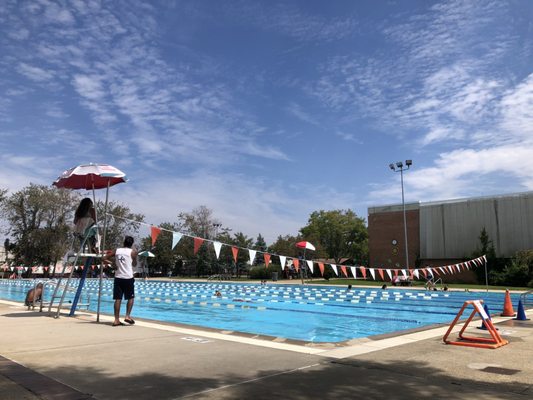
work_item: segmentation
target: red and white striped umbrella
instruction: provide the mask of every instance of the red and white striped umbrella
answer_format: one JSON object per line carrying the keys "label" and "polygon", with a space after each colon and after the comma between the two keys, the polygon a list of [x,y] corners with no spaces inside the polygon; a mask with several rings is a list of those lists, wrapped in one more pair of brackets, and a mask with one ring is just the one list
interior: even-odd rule
{"label": "red and white striped umbrella", "polygon": [[310,242],[305,241],[301,241],[297,243],[296,242],[296,247],[297,247],[314,251],[316,250],[315,246],[310,243]]}
{"label": "red and white striped umbrella", "polygon": [[76,189],[83,189],[88,190],[106,188],[127,181],[126,175],[121,171],[115,167],[105,164],[92,164],[79,165],[63,172],[53,183],[53,185],[59,188]]}

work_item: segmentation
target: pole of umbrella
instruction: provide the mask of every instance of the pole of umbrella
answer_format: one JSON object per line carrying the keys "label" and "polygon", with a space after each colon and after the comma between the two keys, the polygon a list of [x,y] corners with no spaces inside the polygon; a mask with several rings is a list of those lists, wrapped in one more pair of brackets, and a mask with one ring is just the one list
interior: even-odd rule
{"label": "pole of umbrella", "polygon": [[304,284],[304,270],[306,262],[306,248],[304,248],[303,258],[303,262],[301,266],[300,265],[301,280],[303,286]]}
{"label": "pole of umbrella", "polygon": [[[104,208],[104,223],[102,240],[101,245],[101,249],[100,253],[104,253],[106,236],[107,224],[107,220],[106,216],[107,214],[108,200],[108,196],[110,184],[110,180],[108,180],[106,191],[106,196]],[[100,313],[101,297],[103,282],[103,266],[104,268],[103,258],[100,258],[100,269],[99,284],[98,293],[97,312],[97,316],[96,321],[99,322]]]}

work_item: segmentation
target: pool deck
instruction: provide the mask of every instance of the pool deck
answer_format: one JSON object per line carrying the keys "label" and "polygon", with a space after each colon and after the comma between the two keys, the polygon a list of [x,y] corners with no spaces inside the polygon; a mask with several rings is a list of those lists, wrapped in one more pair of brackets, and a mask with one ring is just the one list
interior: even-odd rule
{"label": "pool deck", "polygon": [[[284,341],[238,335],[223,331],[196,329],[175,325],[138,320],[135,326],[111,327],[111,317],[105,316],[96,324],[94,314],[79,312],[76,318],[62,317],[56,320],[43,313],[28,311],[20,304],[0,300],[0,399],[255,399],[283,398],[288,399],[450,399],[525,399],[533,397],[533,321],[515,321],[510,318],[492,317],[502,335],[510,344],[494,350],[447,345],[441,341],[447,326],[395,336],[355,340],[347,346],[310,345],[304,346]],[[479,322],[474,321],[468,329],[471,335],[484,335],[486,331],[478,330]],[[526,310],[528,317],[532,318],[533,310]]]}

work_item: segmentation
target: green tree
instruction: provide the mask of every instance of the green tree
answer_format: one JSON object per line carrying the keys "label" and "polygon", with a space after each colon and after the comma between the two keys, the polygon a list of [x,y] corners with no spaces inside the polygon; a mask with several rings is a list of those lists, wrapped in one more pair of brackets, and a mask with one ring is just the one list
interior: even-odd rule
{"label": "green tree", "polygon": [[357,262],[362,263],[366,263],[368,259],[368,234],[364,219],[359,217],[352,210],[338,210],[326,211],[322,210],[313,212],[310,216],[307,225],[299,230],[304,239],[312,243],[317,247],[317,251],[314,255],[315,258],[325,257],[334,259],[337,264],[342,258],[347,257],[352,258]]}
{"label": "green tree", "polygon": [[283,236],[279,235],[275,242],[269,247],[269,251],[274,254],[286,256],[291,257],[298,257],[298,250],[296,247],[296,243],[302,239],[298,236],[287,235]]}
{"label": "green tree", "polygon": [[[478,238],[479,242],[479,246],[477,248],[472,254],[472,258],[476,258],[485,255],[487,259],[488,282],[491,284],[495,283],[493,277],[501,271],[505,264],[500,261],[503,261],[497,258],[493,243],[488,234],[485,227],[483,227]],[[484,284],[485,282],[485,268],[479,267],[475,269],[478,282]]]}
{"label": "green tree", "polygon": [[41,185],[31,184],[8,197],[3,191],[0,206],[1,215],[8,223],[7,233],[14,241],[10,250],[14,258],[14,262],[29,266],[36,264],[47,265],[57,262],[69,247],[68,232],[73,213],[79,199],[78,195],[73,192]]}
{"label": "green tree", "polygon": [[[176,225],[180,232],[196,237],[205,239],[214,240],[216,233],[225,233],[230,232],[228,228],[223,227],[220,221],[213,216],[213,211],[203,205],[187,213],[180,213],[178,216],[178,221]],[[192,238],[187,240],[182,240],[183,243],[179,250],[183,252],[182,256],[188,260],[195,260],[197,276],[216,273],[220,272],[211,242],[205,242],[194,257],[193,253]],[[187,243],[189,244],[188,248],[184,248]]]}
{"label": "green tree", "polygon": [[248,267],[249,256],[248,251],[242,249],[248,249],[252,248],[253,243],[253,239],[248,237],[242,232],[238,232],[234,234],[234,235],[231,241],[232,245],[239,247],[238,255],[237,260],[236,266],[237,270],[237,276],[241,276],[241,273],[248,270],[247,265]]}

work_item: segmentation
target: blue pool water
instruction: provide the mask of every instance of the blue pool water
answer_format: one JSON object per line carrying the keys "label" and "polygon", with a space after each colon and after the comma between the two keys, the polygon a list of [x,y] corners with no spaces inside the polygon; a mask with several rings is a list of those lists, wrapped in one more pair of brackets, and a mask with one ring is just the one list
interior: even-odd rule
{"label": "blue pool water", "polygon": [[[313,342],[335,342],[416,328],[438,323],[450,323],[466,300],[483,299],[493,314],[503,310],[504,293],[468,292],[433,292],[392,288],[387,290],[364,288],[354,288],[349,291],[340,287],[284,285],[262,285],[256,284],[137,281],[135,285],[136,297],[133,315],[140,318],[184,324]],[[27,291],[36,282],[29,280],[0,280],[0,299],[23,302]],[[101,313],[112,314],[112,280],[105,280],[102,292]],[[87,279],[84,290],[91,298],[90,310],[97,311],[98,279]],[[221,292],[222,297],[214,296],[217,290]],[[52,293],[45,294],[45,303]]]}

